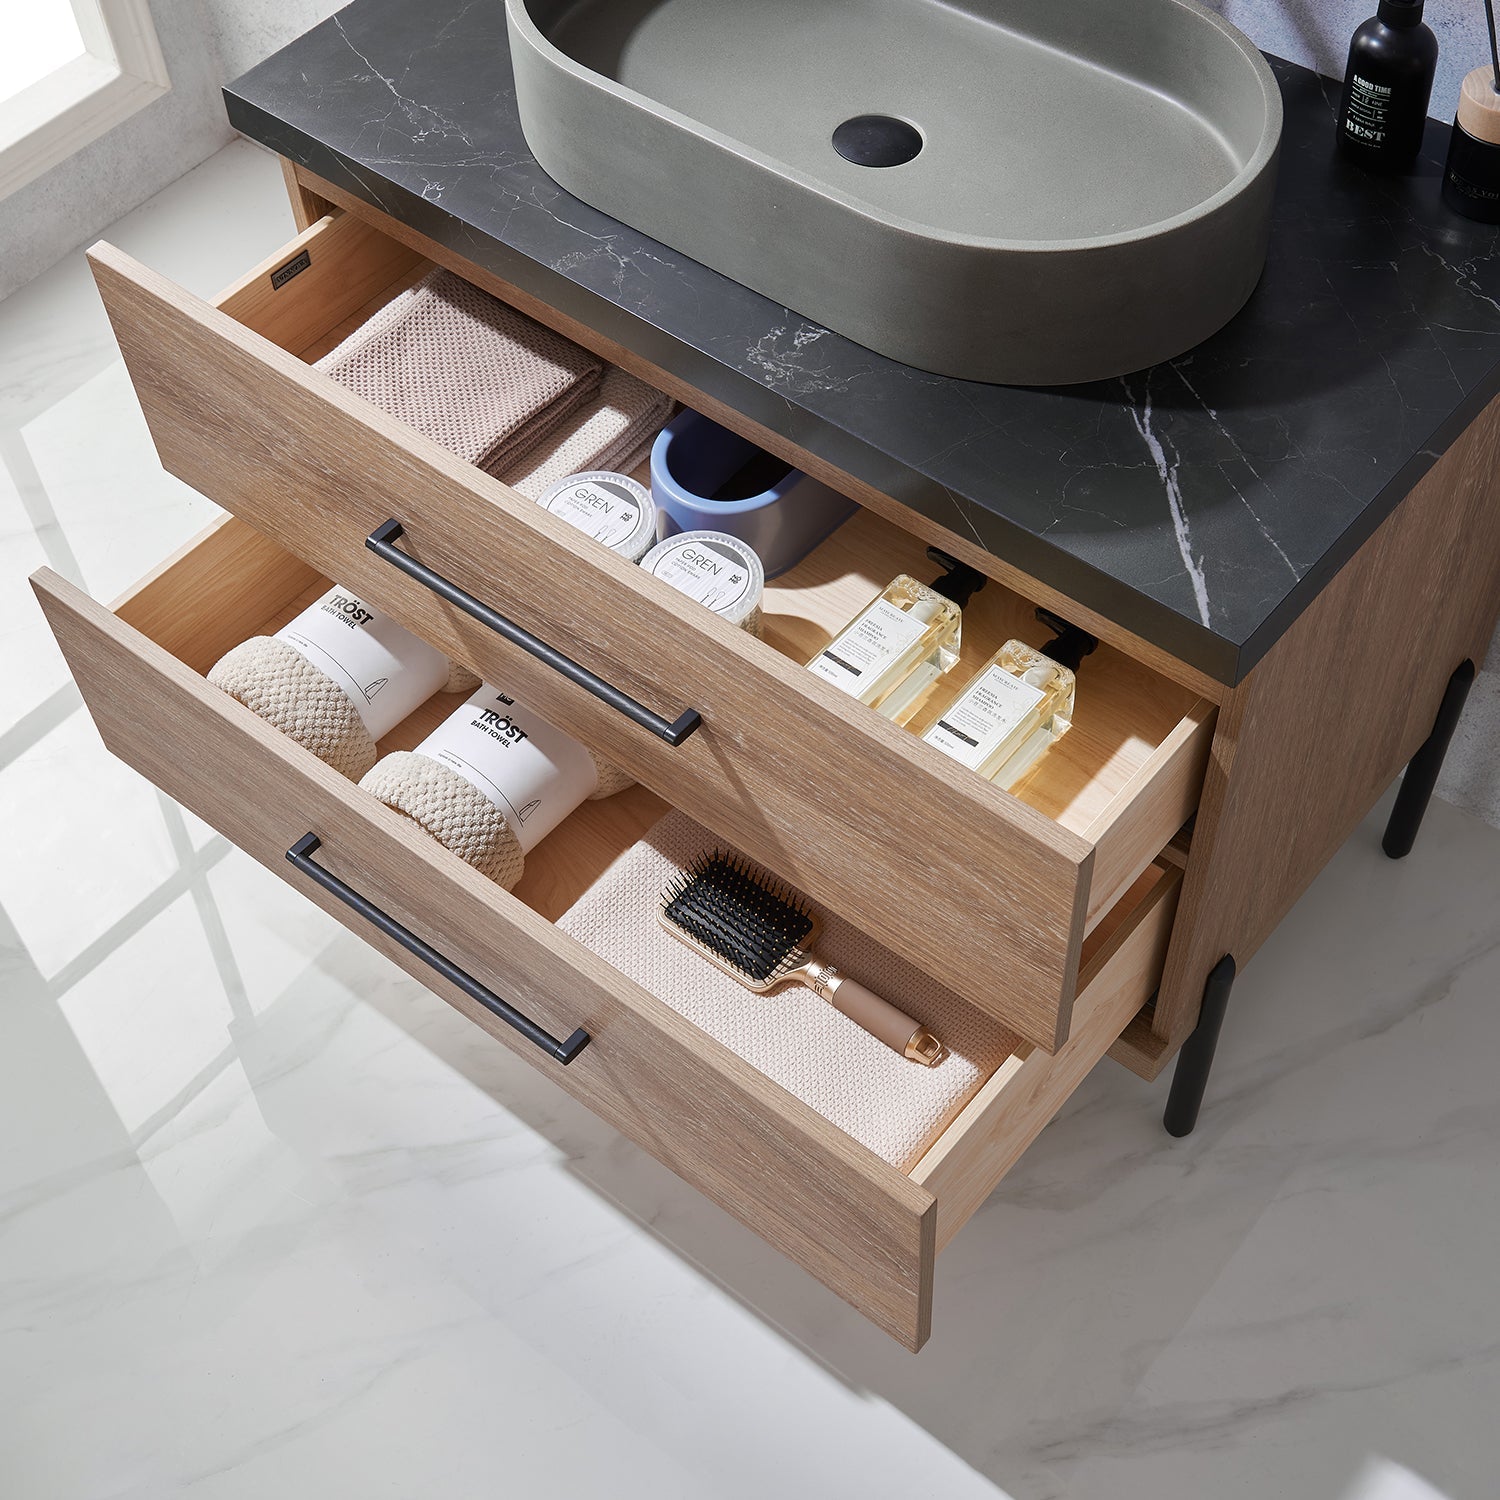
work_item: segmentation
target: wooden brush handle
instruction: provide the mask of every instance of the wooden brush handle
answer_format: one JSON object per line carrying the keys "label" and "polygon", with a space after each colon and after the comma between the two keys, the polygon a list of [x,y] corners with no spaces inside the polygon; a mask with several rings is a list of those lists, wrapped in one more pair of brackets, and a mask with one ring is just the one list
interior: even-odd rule
{"label": "wooden brush handle", "polygon": [[909,1050],[913,1042],[924,1029],[919,1022],[859,983],[840,974],[830,966],[823,965],[812,987],[850,1019],[898,1053],[929,1065],[939,1058],[920,1055],[923,1049]]}

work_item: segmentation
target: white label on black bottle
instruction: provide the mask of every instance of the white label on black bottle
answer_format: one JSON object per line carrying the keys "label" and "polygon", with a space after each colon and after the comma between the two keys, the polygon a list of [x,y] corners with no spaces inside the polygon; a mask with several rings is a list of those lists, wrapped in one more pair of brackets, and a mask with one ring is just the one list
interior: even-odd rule
{"label": "white label on black bottle", "polygon": [[629,538],[637,527],[642,505],[625,485],[598,480],[584,480],[570,485],[547,502],[546,508],[603,544],[612,547]]}
{"label": "white label on black bottle", "polygon": [[377,741],[449,680],[448,658],[345,589],[336,586],[276,634],[340,686],[353,702],[369,734]]}
{"label": "white label on black bottle", "polygon": [[1376,84],[1356,72],[1351,81],[1349,100],[1344,119],[1344,132],[1357,141],[1371,145],[1380,145],[1387,137],[1393,89],[1390,85]]}
{"label": "white label on black bottle", "polygon": [[418,752],[442,763],[471,783],[501,811],[527,853],[597,789],[597,767],[586,747],[493,687],[485,685],[416,747]]}
{"label": "white label on black bottle", "polygon": [[689,597],[720,613],[729,612],[746,597],[751,581],[751,573],[744,560],[722,545],[693,538],[669,547],[659,555],[651,566],[653,574]]}
{"label": "white label on black bottle", "polygon": [[810,671],[850,693],[856,693],[893,661],[915,644],[929,627],[931,618],[922,618],[914,611],[904,611],[886,599],[877,599],[810,664]]}
{"label": "white label on black bottle", "polygon": [[971,769],[978,769],[1045,696],[1044,692],[997,666],[991,666],[981,673],[923,736],[924,740]]}

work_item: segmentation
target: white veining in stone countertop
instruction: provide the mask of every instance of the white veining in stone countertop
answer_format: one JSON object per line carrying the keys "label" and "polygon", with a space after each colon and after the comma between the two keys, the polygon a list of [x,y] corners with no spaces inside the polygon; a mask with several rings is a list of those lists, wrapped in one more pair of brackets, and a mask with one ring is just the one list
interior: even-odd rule
{"label": "white veining in stone countertop", "polygon": [[[908,1500],[1490,1500],[1500,1471],[1500,1098],[1494,1064],[1500,1053],[1500,832],[1439,802],[1405,865],[1380,857],[1375,819],[1359,831],[1239,981],[1199,1132],[1174,1142],[1159,1127],[1162,1090],[1102,1065],[939,1262],[934,1339],[910,1357],[825,1290],[103,751],[21,580],[46,560],[106,599],[209,519],[213,507],[161,472],[78,256],[0,307],[0,631],[8,669],[0,680],[0,1492],[6,1500],[322,1500],[447,1497]],[[199,291],[212,291],[291,233],[275,162],[240,144],[117,226],[118,243]]]}

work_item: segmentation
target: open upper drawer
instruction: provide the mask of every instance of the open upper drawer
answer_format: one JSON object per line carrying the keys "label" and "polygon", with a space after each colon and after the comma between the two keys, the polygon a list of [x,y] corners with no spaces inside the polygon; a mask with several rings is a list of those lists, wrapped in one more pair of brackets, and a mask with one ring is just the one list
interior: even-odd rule
{"label": "open upper drawer", "polygon": [[[327,580],[245,524],[227,517],[110,610],[45,570],[34,585],[107,747],[385,953],[693,1185],[813,1273],[903,1343],[916,1349],[928,1335],[935,1258],[1146,1001],[1159,978],[1176,902],[1178,873],[1152,865],[1087,940],[1072,1036],[1055,1056],[1022,1041],[907,1172],[875,1155],[554,925],[555,920],[616,856],[667,810],[663,801],[643,787],[582,807],[529,854],[523,882],[509,894],[205,680],[206,669],[245,634],[275,630],[324,588]],[[564,1066],[341,898],[287,856],[310,833],[319,845],[306,859],[557,1039],[586,1031],[588,1043]],[[454,703],[439,697],[417,711],[380,744],[381,752],[414,746]]]}
{"label": "open upper drawer", "polygon": [[[559,719],[645,784],[1047,1051],[1068,1037],[1084,939],[1196,808],[1211,731],[1212,705],[1106,645],[1083,665],[1073,728],[1014,795],[999,790],[806,670],[802,663],[898,572],[932,576],[922,542],[889,521],[863,511],[766,591],[766,641],[750,638],[311,368],[309,364],[425,268],[416,251],[351,213],[323,219],[211,306],[105,245],[92,252],[96,276],[164,465],[187,482],[480,673],[507,682],[540,712]],[[696,709],[702,728],[674,746],[476,620],[453,599],[476,600],[669,722]],[[965,609],[964,662],[975,667],[1011,636],[1043,640],[1027,601],[993,580]],[[366,546],[366,538],[392,518],[403,528],[399,546],[447,584],[440,594]],[[495,292],[495,281],[432,245],[432,256]]]}

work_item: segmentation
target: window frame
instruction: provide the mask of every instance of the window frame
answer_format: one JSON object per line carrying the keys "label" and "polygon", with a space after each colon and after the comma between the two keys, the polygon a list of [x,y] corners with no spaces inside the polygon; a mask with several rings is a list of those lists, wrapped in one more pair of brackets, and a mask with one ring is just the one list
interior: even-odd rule
{"label": "window frame", "polygon": [[8,99],[0,100],[0,199],[4,199],[77,152],[170,89],[170,82],[147,0],[70,0],[85,51]]}

